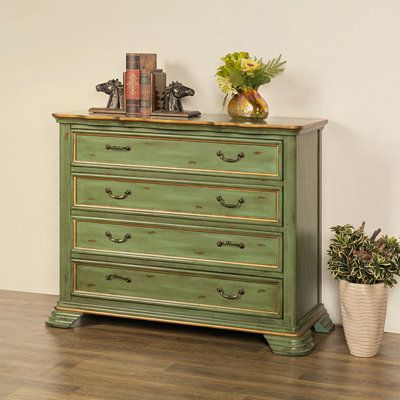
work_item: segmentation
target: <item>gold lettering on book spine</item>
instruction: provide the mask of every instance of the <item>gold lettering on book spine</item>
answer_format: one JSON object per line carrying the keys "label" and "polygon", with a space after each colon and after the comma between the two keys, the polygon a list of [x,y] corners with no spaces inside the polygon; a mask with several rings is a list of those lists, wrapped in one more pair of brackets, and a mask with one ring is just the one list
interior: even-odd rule
{"label": "gold lettering on book spine", "polygon": [[128,93],[132,93],[136,91],[139,84],[139,80],[137,74],[128,73],[127,75],[126,73],[126,83],[128,91]]}

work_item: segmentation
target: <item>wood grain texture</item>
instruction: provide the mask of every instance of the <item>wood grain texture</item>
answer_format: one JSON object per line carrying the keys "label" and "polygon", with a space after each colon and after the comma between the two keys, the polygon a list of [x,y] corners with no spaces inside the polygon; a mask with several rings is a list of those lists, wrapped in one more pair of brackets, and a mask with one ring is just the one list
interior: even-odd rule
{"label": "wood grain texture", "polygon": [[56,300],[56,296],[0,291],[0,398],[6,400],[101,400],[105,399],[122,400],[138,399],[145,400],[318,400],[398,400],[400,391],[400,335],[385,333],[379,355],[372,359],[360,359],[349,355],[341,328],[330,335],[314,334],[317,347],[309,356],[296,358],[274,355],[259,335],[94,316],[84,316],[69,330],[46,328],[43,322],[49,310]]}
{"label": "wood grain texture", "polygon": [[98,121],[144,122],[150,122],[160,124],[192,125],[193,126],[200,125],[224,127],[238,127],[254,129],[278,129],[298,131],[302,130],[322,128],[328,121],[325,119],[303,118],[270,117],[265,121],[255,121],[233,120],[227,115],[210,114],[191,119],[155,118],[132,117],[112,115],[90,114],[85,111],[76,111],[78,112],[56,113],[51,114],[58,120],[63,120],[80,119]]}

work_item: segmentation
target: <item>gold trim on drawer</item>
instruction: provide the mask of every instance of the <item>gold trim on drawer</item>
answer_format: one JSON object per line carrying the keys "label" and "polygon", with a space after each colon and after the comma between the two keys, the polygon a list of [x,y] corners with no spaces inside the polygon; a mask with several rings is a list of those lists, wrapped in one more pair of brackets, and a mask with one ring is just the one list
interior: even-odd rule
{"label": "gold trim on drawer", "polygon": [[[280,255],[281,254],[280,247],[280,235],[270,235],[266,234],[262,235],[243,233],[242,236],[246,236],[267,238],[271,238],[275,239],[276,245],[276,253],[277,257],[276,261],[276,265],[250,263],[227,261],[209,259],[172,256],[167,256],[154,253],[140,253],[121,251],[105,250],[101,250],[90,248],[77,246],[77,219],[73,217],[72,219],[73,227],[73,249],[99,252],[113,254],[130,255],[150,257],[156,257],[165,260],[200,261],[211,263],[216,263],[230,265],[245,266],[272,269],[280,269],[280,265],[281,260]],[[154,225],[148,224],[144,225],[132,222],[117,222],[104,220],[82,219],[81,222],[86,222],[104,224],[110,224],[124,226],[137,226],[141,227],[162,229],[195,232],[220,233],[220,231],[207,229],[195,229],[171,226],[165,227],[158,225]]]}
{"label": "gold trim on drawer", "polygon": [[[124,299],[144,301],[151,301],[164,304],[165,305],[176,305],[193,306],[203,308],[207,308],[224,309],[238,311],[245,311],[253,313],[265,314],[269,315],[280,316],[280,299],[282,292],[282,286],[277,282],[268,283],[268,285],[277,286],[276,293],[276,307],[274,311],[266,311],[243,308],[223,306],[191,302],[187,302],[172,300],[165,300],[148,297],[143,297],[123,295],[115,295],[107,293],[82,291],[77,289],[77,262],[72,262],[73,274],[73,281],[74,283],[72,296],[75,294],[93,297],[100,297],[116,299]],[[174,271],[174,275],[187,275],[192,276],[196,274],[195,272],[191,273],[178,271]],[[106,264],[108,268],[122,269],[125,267],[121,264],[115,265],[110,264]],[[100,269],[105,267],[100,264],[92,263],[99,266]],[[125,265],[128,267],[132,268],[132,265]],[[142,270],[146,270],[146,268],[141,267]],[[149,272],[153,270],[148,267]],[[255,282],[249,281],[250,284]],[[242,280],[236,279],[240,282]],[[131,272],[134,272],[133,268]],[[168,273],[166,270],[164,273]]]}
{"label": "gold trim on drawer", "polygon": [[[175,138],[167,137],[133,135],[111,134],[99,133],[101,132],[86,133],[75,131],[73,133],[73,162],[75,163],[93,165],[106,165],[117,166],[136,167],[150,169],[159,169],[175,171],[194,172],[213,172],[225,174],[262,176],[273,177],[279,177],[279,164],[280,160],[279,153],[279,144],[262,143],[256,142],[257,143],[242,141],[235,141],[203,139]],[[77,160],[77,135],[86,136],[97,136],[108,137],[131,138],[178,141],[189,142],[199,142],[223,144],[254,145],[266,147],[273,147],[276,151],[276,173],[267,173],[236,171],[231,171],[212,169],[201,169],[177,167],[169,167],[135,164],[127,164],[87,161]]]}
{"label": "gold trim on drawer", "polygon": [[276,219],[266,218],[244,217],[230,216],[219,214],[218,215],[212,214],[192,213],[186,212],[159,210],[152,210],[139,208],[119,207],[106,206],[85,204],[77,202],[77,180],[78,178],[90,180],[121,181],[136,183],[142,183],[147,181],[145,180],[108,177],[107,178],[81,175],[79,176],[73,175],[73,206],[94,209],[135,211],[138,212],[144,212],[158,214],[183,215],[188,216],[210,217],[212,218],[225,219],[242,220],[264,222],[279,223],[279,194],[280,188],[274,189],[256,189],[228,187],[215,185],[193,184],[186,184],[174,182],[151,181],[150,184],[156,184],[170,186],[198,187],[205,188],[218,188],[226,190],[245,192],[270,192],[275,193],[276,199]]}

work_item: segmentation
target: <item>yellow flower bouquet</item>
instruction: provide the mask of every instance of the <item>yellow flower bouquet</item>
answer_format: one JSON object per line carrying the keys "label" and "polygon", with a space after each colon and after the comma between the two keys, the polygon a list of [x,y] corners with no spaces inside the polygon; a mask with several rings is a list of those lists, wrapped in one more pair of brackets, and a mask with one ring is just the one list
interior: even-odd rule
{"label": "yellow flower bouquet", "polygon": [[[229,94],[235,98],[240,98],[239,94],[247,95],[248,102],[252,102],[253,109],[251,112],[248,104],[246,113],[233,111],[233,115],[228,108],[228,112],[233,116],[239,116],[262,118],[266,118],[268,111],[261,112],[259,108],[268,107],[257,91],[260,86],[269,82],[276,75],[283,72],[286,61],[281,61],[281,55],[265,63],[261,60],[251,56],[246,52],[237,52],[228,54],[220,59],[225,63],[217,69],[216,76],[218,85],[225,95],[223,103],[224,107]],[[266,105],[256,104],[259,96]]]}

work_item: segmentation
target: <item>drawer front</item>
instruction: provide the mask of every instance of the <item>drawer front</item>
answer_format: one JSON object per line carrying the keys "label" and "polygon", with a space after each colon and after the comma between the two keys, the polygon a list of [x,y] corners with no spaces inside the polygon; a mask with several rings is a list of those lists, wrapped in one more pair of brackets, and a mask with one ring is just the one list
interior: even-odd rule
{"label": "drawer front", "polygon": [[137,212],[145,212],[161,214],[172,214],[186,216],[193,216],[233,220],[241,220],[256,221],[272,225],[281,225],[281,191],[280,187],[246,188],[240,188],[212,185],[192,184],[177,182],[154,181],[138,179],[104,178],[89,176],[74,176],[74,208],[96,208]]}
{"label": "drawer front", "polygon": [[227,233],[223,230],[201,229],[179,226],[152,225],[143,223],[127,222],[116,223],[105,220],[90,220],[73,219],[74,233],[74,250],[83,251],[88,250],[130,256],[149,257],[179,261],[196,261],[208,263],[217,263],[221,265],[234,265],[280,270],[282,265],[281,258],[282,245],[281,233],[258,234]]}
{"label": "drawer front", "polygon": [[216,174],[235,174],[261,176],[273,179],[281,179],[282,146],[280,141],[265,141],[258,143],[244,141],[178,138],[163,136],[141,136],[121,134],[94,133],[74,132],[74,162],[79,163],[103,165],[162,169],[186,172],[208,172]]}
{"label": "drawer front", "polygon": [[113,298],[124,300],[193,308],[204,308],[214,312],[216,311],[263,315],[277,318],[281,317],[282,289],[281,280],[275,279],[237,277],[233,275],[223,274],[201,273],[134,266],[126,267],[118,265],[78,262],[73,264],[73,295]]}

